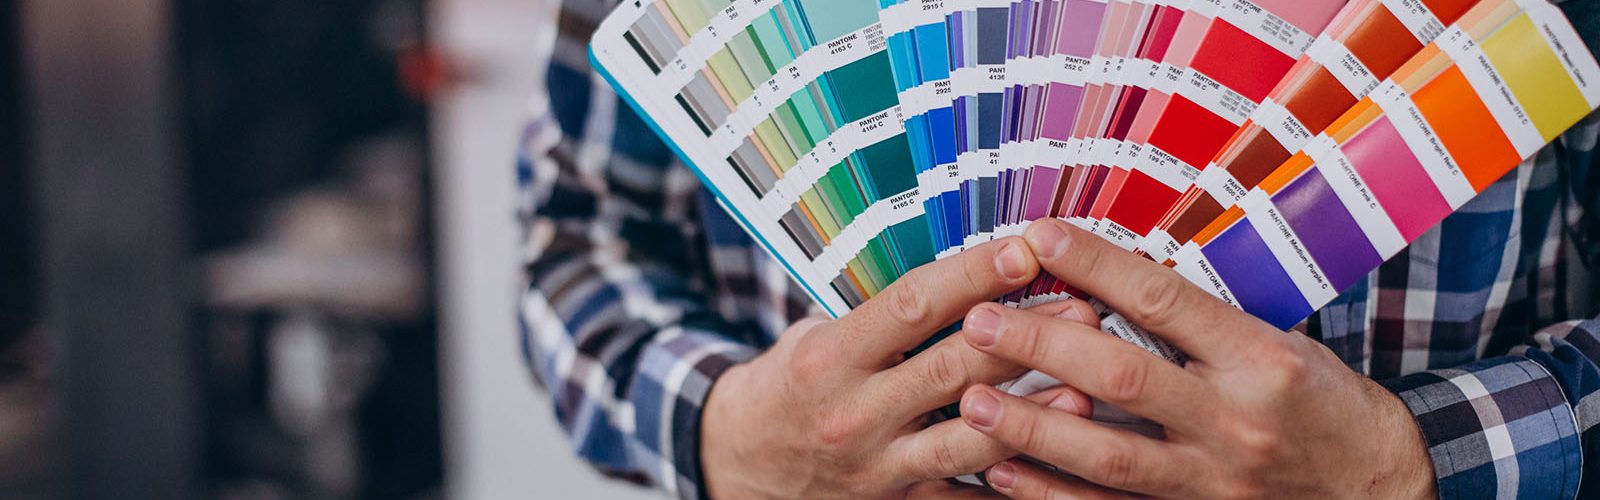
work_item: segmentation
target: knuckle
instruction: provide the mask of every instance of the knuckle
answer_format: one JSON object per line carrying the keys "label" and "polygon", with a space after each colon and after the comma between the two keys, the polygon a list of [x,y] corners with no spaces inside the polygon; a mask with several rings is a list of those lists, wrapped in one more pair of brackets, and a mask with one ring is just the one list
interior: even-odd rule
{"label": "knuckle", "polygon": [[1076,497],[1064,490],[1053,487],[1045,487],[1041,497],[1047,500],[1078,500],[1083,497]]}
{"label": "knuckle", "polygon": [[1298,386],[1306,378],[1309,368],[1306,358],[1296,353],[1291,353],[1278,361],[1277,371],[1276,375],[1282,380],[1292,386]]}
{"label": "knuckle", "polygon": [[[1097,275],[1109,271],[1103,264],[1106,255],[1096,244],[1075,245],[1080,239],[1074,237],[1072,248],[1076,250],[1065,252],[1057,258],[1056,265],[1067,266],[1072,270],[1092,275]],[[1098,238],[1080,238],[1085,241],[1092,241]]]}
{"label": "knuckle", "polygon": [[1105,446],[1101,453],[1095,458],[1090,466],[1091,473],[1095,475],[1094,481],[1108,487],[1115,489],[1129,489],[1132,483],[1137,464],[1135,456],[1124,444]]}
{"label": "knuckle", "polygon": [[1102,384],[1105,399],[1112,402],[1123,403],[1139,400],[1145,393],[1148,380],[1148,370],[1147,365],[1125,355],[1121,355],[1109,360],[1108,367],[1104,370]]}
{"label": "knuckle", "polygon": [[1029,366],[1049,366],[1051,361],[1061,361],[1052,359],[1056,349],[1054,338],[1045,334],[1038,324],[1025,315],[1014,315],[1005,322],[1005,334],[1001,336],[1001,343],[1014,342],[1018,353],[1021,353]]}
{"label": "knuckle", "polygon": [[827,345],[812,338],[806,338],[796,344],[788,363],[788,374],[790,379],[802,387],[810,387],[815,386],[821,376],[828,372],[831,366],[837,364]]}
{"label": "knuckle", "polygon": [[970,289],[981,290],[989,288],[991,282],[999,281],[989,260],[979,259],[968,259],[960,268],[965,287]]}
{"label": "knuckle", "polygon": [[1026,365],[1032,367],[1045,367],[1061,365],[1074,355],[1070,340],[1063,337],[1073,333],[1064,331],[1052,331],[1050,325],[1034,320],[1021,325],[1015,329],[1019,332],[1013,337],[1019,337],[1026,349],[1025,354]]}
{"label": "knuckle", "polygon": [[1256,358],[1260,364],[1264,381],[1268,383],[1267,388],[1274,389],[1276,393],[1291,390],[1304,382],[1308,376],[1309,366],[1309,361],[1299,350],[1285,341],[1265,343],[1264,347]]}
{"label": "knuckle", "polygon": [[1183,295],[1185,283],[1181,282],[1175,273],[1159,272],[1149,279],[1141,280],[1132,308],[1134,322],[1154,327],[1158,327],[1165,323],[1165,318],[1171,318],[1178,307]]}
{"label": "knuckle", "polygon": [[919,323],[931,313],[931,306],[928,299],[922,291],[928,287],[923,286],[927,280],[925,270],[914,270],[903,278],[903,286],[896,288],[892,288],[888,294],[889,304],[888,313],[892,320],[902,325],[913,325]]}
{"label": "knuckle", "polygon": [[943,392],[952,392],[960,390],[964,387],[966,379],[962,360],[958,352],[950,349],[936,349],[927,353],[929,359],[925,364],[925,379],[937,390]]}
{"label": "knuckle", "polygon": [[1255,471],[1275,463],[1281,454],[1283,443],[1282,431],[1279,427],[1252,422],[1246,422],[1235,425],[1231,436],[1242,453],[1243,463],[1247,470]]}
{"label": "knuckle", "polygon": [[1218,486],[1213,496],[1220,499],[1232,499],[1243,500],[1263,498],[1266,497],[1264,489],[1252,481],[1244,480],[1229,480]]}
{"label": "knuckle", "polygon": [[932,479],[960,473],[960,464],[956,454],[949,442],[943,441],[933,447],[931,451],[932,455],[927,461],[932,469],[921,475],[923,478]]}
{"label": "knuckle", "polygon": [[842,455],[861,435],[864,428],[864,421],[850,412],[839,411],[827,412],[816,421],[816,428],[813,434],[818,449],[828,455]]}
{"label": "knuckle", "polygon": [[1022,449],[1018,451],[1037,453],[1051,448],[1051,439],[1047,426],[1041,425],[1038,419],[1031,415],[1020,415],[1017,425],[1019,440]]}

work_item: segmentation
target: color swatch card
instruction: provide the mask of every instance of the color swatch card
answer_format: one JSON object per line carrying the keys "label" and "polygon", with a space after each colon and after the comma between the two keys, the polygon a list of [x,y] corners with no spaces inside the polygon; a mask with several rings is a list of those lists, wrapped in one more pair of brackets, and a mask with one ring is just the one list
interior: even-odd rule
{"label": "color swatch card", "polygon": [[1074,155],[1067,184],[1072,192],[1065,199],[1065,214],[1075,220],[1082,222],[1092,203],[1088,202],[1106,181],[1112,159],[1128,151],[1126,120],[1142,104],[1145,96],[1162,72],[1155,67],[1160,63],[1154,50],[1158,45],[1154,42],[1165,36],[1164,25],[1151,25],[1172,11],[1172,5],[1155,4],[1146,9],[1136,3],[1124,20],[1126,34],[1137,38],[1102,33],[1102,38],[1114,44],[1114,55],[1109,59],[1111,72],[1099,77],[1088,89],[1078,119],[1079,153]]}
{"label": "color swatch card", "polygon": [[[993,238],[1021,233],[1030,221],[1059,217],[1167,265],[1204,290],[1282,329],[1296,325],[1600,105],[1600,66],[1558,9],[1541,0],[639,0],[620,5],[598,28],[590,52],[595,67],[700,177],[720,202],[834,316],[871,298],[911,269]],[[1157,355],[1180,362],[1183,354],[1107,310],[1103,328]],[[1092,300],[1051,277],[1001,299],[1019,307],[1074,296]]]}
{"label": "color swatch card", "polygon": [[[996,197],[996,186],[992,177],[983,180],[982,173],[992,170],[998,161],[1005,90],[1008,85],[1006,55],[1009,46],[1012,3],[1007,0],[966,0],[966,8],[951,17],[952,47],[959,47],[952,62],[952,80],[955,92],[954,115],[957,138],[957,163],[953,178],[957,180],[954,189],[961,219],[959,245],[946,250],[946,254],[976,242],[971,238],[980,233],[991,231]],[[955,212],[946,206],[947,213]]]}
{"label": "color swatch card", "polygon": [[1049,59],[1054,50],[1064,4],[1061,0],[1027,0],[1014,5],[1012,12],[1011,36],[1008,42],[1007,62],[1009,81],[1005,93],[999,161],[996,166],[997,178],[997,205],[994,225],[997,229],[1015,219],[1021,200],[1020,180],[1010,175],[1012,168],[1026,157],[1031,161],[1032,153],[1028,146],[1036,135],[1036,120],[1045,89],[1050,80]]}
{"label": "color swatch card", "polygon": [[[1043,86],[1053,76],[1047,65],[1060,64],[1073,66],[1063,70],[1084,76],[1091,71],[1098,73],[1110,70],[1108,58],[1085,63],[1081,58],[1067,59],[1054,58],[1060,37],[1076,38],[1093,37],[1100,33],[1119,33],[1120,25],[1106,25],[1100,15],[1106,11],[1106,2],[1029,2],[1012,2],[1006,18],[1009,31],[1003,38],[1003,70],[989,72],[990,80],[983,85],[997,85],[1001,91],[995,95],[982,88],[974,98],[968,98],[964,120],[958,106],[958,127],[965,127],[959,166],[953,178],[963,207],[963,239],[952,251],[991,239],[996,227],[1005,217],[1004,206],[1011,198],[999,174],[1008,165],[1026,149],[1020,146],[1022,108],[1029,99],[1042,99]],[[1113,9],[1124,9],[1134,3],[1129,0],[1112,1]],[[977,36],[976,43],[980,53],[987,38]]]}
{"label": "color swatch card", "polygon": [[1139,44],[1148,28],[1155,4],[1144,1],[1117,1],[1109,5],[1090,59],[1090,67],[1078,105],[1072,108],[1076,115],[1069,118],[1055,115],[1045,118],[1054,121],[1065,118],[1073,124],[1070,140],[1073,151],[1064,157],[1058,157],[1059,167],[1075,172],[1096,152],[1101,150],[1115,104],[1123,93],[1138,82],[1126,77],[1136,65]]}
{"label": "color swatch card", "polygon": [[1213,294],[1283,329],[1298,323],[1486,188],[1600,105],[1600,65],[1558,9],[1542,0],[1484,0],[1396,71],[1260,183],[1171,257],[1171,263],[1178,271]]}
{"label": "color swatch card", "polygon": [[1094,230],[1111,241],[1131,250],[1198,176],[1202,168],[1244,122],[1344,4],[1345,0],[1229,0],[1218,3],[1200,2],[1193,8],[1210,10],[1214,18],[1193,49],[1182,74],[1157,83],[1167,98],[1164,104],[1140,110],[1150,127],[1145,143],[1131,162],[1114,166],[1115,175],[1096,197],[1090,216]]}
{"label": "color swatch card", "polygon": [[[936,177],[948,177],[956,162],[956,140],[952,98],[950,34],[946,19],[960,8],[959,2],[952,0],[882,0],[880,15],[887,38],[908,142],[923,199],[919,200],[928,216],[934,251],[942,251],[952,246],[949,235],[952,231],[939,199],[933,195],[943,192]],[[958,223],[961,216],[957,213],[952,220]]]}
{"label": "color swatch card", "polygon": [[[1100,38],[1101,27],[1108,10],[1107,2],[1097,0],[1062,0],[1060,13],[1053,21],[1053,31],[1048,37],[1044,67],[1028,71],[1042,79],[1035,83],[1030,81],[1024,89],[1032,98],[1028,112],[1022,114],[1023,128],[1030,131],[1018,140],[1019,157],[1006,164],[1021,181],[1013,181],[1022,190],[1021,221],[1036,220],[1056,213],[1060,205],[1057,195],[1081,147],[1081,139],[1074,136],[1091,74],[1103,64],[1094,54]],[[1011,227],[1003,232],[1014,233],[1017,228]],[[1016,226],[1021,224],[1009,223],[1004,226]]]}
{"label": "color swatch card", "polygon": [[[1149,90],[1129,92],[1117,108],[1086,104],[1091,114],[1087,121],[1100,121],[1101,135],[1088,137],[1089,151],[1081,164],[1071,168],[1071,177],[1057,194],[1063,205],[1060,214],[1126,248],[1135,248],[1140,238],[1197,177],[1202,159],[1217,151],[1306,47],[1310,45],[1315,33],[1337,13],[1344,0],[1302,2],[1230,0],[1195,0],[1181,10],[1155,16],[1143,50],[1151,68],[1137,71],[1149,81]],[[1056,293],[1060,287],[1047,280],[1038,287]]]}
{"label": "color swatch card", "polygon": [[[1122,82],[1122,92],[1104,106],[1097,106],[1099,115],[1096,119],[1105,123],[1090,137],[1099,137],[1080,159],[1084,174],[1072,206],[1078,220],[1102,216],[1106,207],[1089,201],[1100,201],[1099,195],[1105,187],[1120,186],[1126,170],[1118,167],[1128,164],[1139,155],[1146,138],[1134,126],[1142,110],[1162,108],[1170,92],[1161,82],[1187,70],[1188,57],[1182,54],[1192,53],[1197,35],[1212,21],[1213,13],[1207,8],[1192,9],[1192,2],[1174,2],[1168,5],[1157,5],[1149,18],[1144,38],[1135,47],[1135,54],[1126,60],[1125,68],[1115,77]],[[1185,36],[1178,37],[1181,29]]]}
{"label": "color swatch card", "polygon": [[1170,208],[1139,249],[1163,261],[1242,195],[1329,125],[1338,116],[1377,87],[1378,83],[1460,18],[1477,0],[1360,0],[1351,4],[1315,43],[1235,135],[1178,202]]}
{"label": "color swatch card", "polygon": [[641,0],[623,4],[598,27],[590,50],[594,65],[701,177],[725,207],[790,270],[796,279],[832,313],[839,314],[876,293],[908,269],[932,260],[932,238],[919,201],[915,167],[903,127],[895,82],[876,3],[857,0]]}
{"label": "color swatch card", "polygon": [[[1142,39],[1132,45],[1131,56],[1116,60],[1112,66],[1117,69],[1107,79],[1120,91],[1114,96],[1107,94],[1100,85],[1089,88],[1081,104],[1058,106],[1053,101],[1041,119],[1041,141],[1035,141],[1035,158],[1011,174],[1022,180],[1011,184],[1022,187],[1022,213],[1013,215],[998,232],[1002,234],[1017,234],[1025,227],[1025,223],[1049,215],[1068,218],[1083,225],[1084,217],[1070,217],[1080,208],[1086,210],[1089,205],[1081,202],[1095,192],[1092,186],[1102,185],[1114,157],[1136,155],[1140,142],[1133,137],[1132,120],[1145,105],[1158,102],[1161,93],[1153,86],[1161,75],[1183,71],[1170,63],[1177,58],[1173,52],[1189,45],[1177,42],[1186,38],[1192,40],[1211,20],[1206,13],[1189,9],[1190,0],[1156,2],[1151,5],[1150,15],[1137,17],[1145,26]],[[1049,277],[1028,288],[1026,295],[1037,295],[1048,289],[1060,294],[1059,284]],[[1063,123],[1079,125],[1064,144],[1050,129],[1062,130]],[[1076,148],[1071,155],[1059,155],[1058,147]],[[1056,114],[1057,109],[1076,112],[1076,116]]]}

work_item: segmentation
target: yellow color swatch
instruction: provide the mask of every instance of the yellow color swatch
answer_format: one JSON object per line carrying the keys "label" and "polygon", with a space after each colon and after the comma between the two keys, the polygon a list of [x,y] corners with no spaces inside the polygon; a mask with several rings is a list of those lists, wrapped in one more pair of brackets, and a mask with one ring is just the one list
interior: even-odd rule
{"label": "yellow color swatch", "polygon": [[1527,14],[1521,14],[1482,42],[1481,47],[1516,98],[1527,112],[1535,126],[1546,141],[1551,141],[1589,112],[1589,105]]}

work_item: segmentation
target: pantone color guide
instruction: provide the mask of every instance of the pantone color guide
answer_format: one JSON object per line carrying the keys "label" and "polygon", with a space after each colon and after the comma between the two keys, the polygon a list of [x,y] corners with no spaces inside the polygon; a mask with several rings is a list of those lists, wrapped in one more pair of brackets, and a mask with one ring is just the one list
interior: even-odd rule
{"label": "pantone color guide", "polygon": [[[1216,296],[1283,329],[1300,322],[1600,105],[1600,64],[1558,9],[1542,0],[641,0],[622,3],[597,31],[590,50],[594,65],[700,177],[721,203],[832,314],[839,315],[869,299],[910,269],[997,237],[1021,233],[1030,221],[1058,217],[1168,266]],[[1106,330],[1161,356],[1180,361],[1181,354],[1107,310]],[[1002,301],[1026,305],[1082,294],[1047,276]]]}
{"label": "pantone color guide", "polygon": [[829,311],[838,314],[870,297],[907,270],[932,260],[934,243],[917,192],[917,171],[906,133],[884,28],[878,21],[878,4],[847,0],[664,0],[624,3],[597,30],[591,53],[597,66],[700,175],[724,203]]}
{"label": "pantone color guide", "polygon": [[1426,1],[1362,0],[1354,3],[1312,46],[1243,127],[1213,159],[1212,166],[1188,188],[1180,202],[1168,208],[1156,230],[1150,232],[1140,248],[1162,261],[1234,202],[1346,110],[1375,89],[1379,82],[1460,18],[1477,0],[1430,0]]}
{"label": "pantone color guide", "polygon": [[1113,159],[1116,183],[1103,187],[1090,214],[1095,231],[1130,250],[1154,226],[1166,207],[1174,203],[1231,135],[1242,124],[1338,11],[1345,0],[1280,0],[1253,2],[1234,0],[1220,4],[1200,3],[1215,14],[1185,65],[1185,72],[1161,83],[1166,95],[1165,105],[1148,110],[1150,127],[1143,145],[1131,156]]}
{"label": "pantone color guide", "polygon": [[1196,235],[1170,258],[1170,264],[1201,287],[1283,329],[1296,324],[1507,173],[1600,105],[1600,66],[1556,7],[1539,0],[1484,0],[1401,66],[1369,93]]}
{"label": "pantone color guide", "polygon": [[[959,8],[954,0],[883,0],[880,4],[884,30],[888,35],[889,48],[907,139],[921,192],[936,193],[933,178],[952,168],[956,161],[955,129],[951,75],[952,47],[947,19]],[[937,197],[925,197],[921,201],[928,216],[931,248],[935,251],[948,249],[951,230]]]}

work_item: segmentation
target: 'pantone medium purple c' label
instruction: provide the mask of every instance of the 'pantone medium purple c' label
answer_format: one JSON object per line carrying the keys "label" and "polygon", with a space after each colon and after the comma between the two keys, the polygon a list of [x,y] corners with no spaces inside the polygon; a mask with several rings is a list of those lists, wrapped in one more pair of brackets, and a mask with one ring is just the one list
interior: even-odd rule
{"label": "'pantone medium purple c' label", "polygon": [[1308,250],[1335,290],[1342,291],[1380,265],[1382,260],[1353,217],[1339,200],[1332,188],[1317,169],[1311,169],[1286,186],[1272,197],[1273,203]]}

